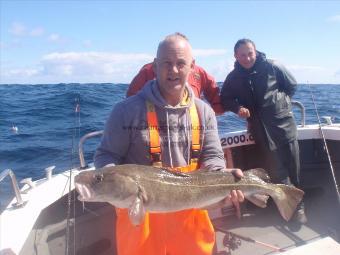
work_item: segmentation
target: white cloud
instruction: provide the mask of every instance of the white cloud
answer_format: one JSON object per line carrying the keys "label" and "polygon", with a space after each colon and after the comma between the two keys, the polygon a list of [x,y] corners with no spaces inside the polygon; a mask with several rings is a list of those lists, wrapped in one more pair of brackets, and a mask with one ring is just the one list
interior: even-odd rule
{"label": "white cloud", "polygon": [[217,61],[214,61],[212,65],[205,68],[208,72],[210,74],[214,77],[217,82],[223,82],[228,74],[233,70],[234,66],[234,59],[230,58],[221,60]]}
{"label": "white cloud", "polygon": [[286,67],[290,70],[301,71],[321,71],[325,70],[325,68],[321,66],[315,66],[299,65],[290,65]]}
{"label": "white cloud", "polygon": [[6,42],[0,42],[0,48],[5,49],[13,49],[22,47],[22,41],[17,39],[14,39],[14,40],[4,43]]}
{"label": "white cloud", "polygon": [[12,76],[18,76],[31,77],[38,74],[39,72],[39,70],[38,69],[28,68],[23,68],[21,69],[15,69],[9,70],[7,74],[5,75]]}
{"label": "white cloud", "polygon": [[227,50],[223,49],[193,49],[193,55],[196,57],[203,57],[218,56],[225,55],[227,52]]}
{"label": "white cloud", "polygon": [[146,54],[123,54],[107,52],[65,52],[63,53],[55,52],[42,56],[41,60],[37,66],[32,68],[15,68],[7,70],[3,70],[4,75],[2,83],[17,83],[21,82],[28,83],[43,83],[78,82],[82,83],[93,82],[107,82],[126,83],[130,82],[132,78],[145,63],[152,61],[153,56]]}
{"label": "white cloud", "polygon": [[329,18],[328,16],[327,21],[332,22],[340,22],[340,15],[335,15],[330,17]]}
{"label": "white cloud", "polygon": [[91,47],[92,45],[92,41],[90,40],[84,40],[82,43],[84,47]]}
{"label": "white cloud", "polygon": [[299,84],[300,83],[325,84],[329,83],[332,84],[339,84],[340,82],[340,75],[336,76],[336,70],[340,71],[338,67],[332,68],[331,68],[323,66],[314,65],[316,66],[310,65],[312,66],[306,65],[287,65],[288,70],[290,70],[295,77]]}
{"label": "white cloud", "polygon": [[111,76],[125,72],[129,72],[132,66],[135,66],[135,63],[144,63],[152,60],[152,56],[145,54],[121,54],[105,52],[71,52],[61,53],[55,52],[44,56],[42,59],[42,64],[45,74],[84,76]]}
{"label": "white cloud", "polygon": [[114,63],[118,63],[136,61],[143,59],[150,58],[151,56],[147,54],[135,54],[131,53],[125,54],[105,52],[68,52],[62,53],[57,52],[51,53],[43,56],[42,60],[45,61],[57,63],[63,62],[72,63],[77,63],[98,64],[108,62]]}
{"label": "white cloud", "polygon": [[10,27],[9,29],[9,33],[10,33],[16,36],[22,36],[26,35],[26,27],[21,23],[17,22],[13,22]]}
{"label": "white cloud", "polygon": [[[32,84],[45,83],[68,83],[72,82],[87,83],[99,83],[103,82],[122,83],[129,83],[144,64],[153,60],[153,54],[135,53],[121,53],[88,51],[86,52],[55,52],[42,56],[36,64],[31,66],[19,67],[9,63],[2,62],[0,66],[1,78],[0,83],[28,83]],[[299,83],[305,83],[308,81],[311,83],[340,83],[340,70],[339,66],[332,69],[316,65],[291,65],[287,64],[285,65],[293,74]],[[232,55],[212,57],[208,58],[203,56],[197,59],[197,64],[201,66],[218,81],[223,81],[228,74],[233,69],[234,59]]]}
{"label": "white cloud", "polygon": [[44,34],[44,29],[41,27],[36,27],[32,29],[29,28],[22,23],[18,22],[13,22],[10,27],[9,29],[9,33],[15,36],[19,36],[22,37],[27,36],[31,36],[35,37],[40,36]]}
{"label": "white cloud", "polygon": [[31,35],[29,36],[34,36],[34,37],[43,35],[44,33],[44,29],[42,27],[38,27],[33,29],[32,29],[29,34]]}
{"label": "white cloud", "polygon": [[53,33],[54,34],[50,34],[48,37],[48,40],[52,42],[56,42],[61,41],[61,36],[59,34]]}

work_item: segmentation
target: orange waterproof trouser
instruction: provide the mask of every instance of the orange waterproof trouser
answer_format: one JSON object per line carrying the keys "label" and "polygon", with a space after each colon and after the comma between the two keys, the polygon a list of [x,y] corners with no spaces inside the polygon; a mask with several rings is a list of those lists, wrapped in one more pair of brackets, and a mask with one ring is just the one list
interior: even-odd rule
{"label": "orange waterproof trouser", "polygon": [[116,209],[117,215],[116,234],[118,255],[204,255],[211,255],[215,240],[215,235],[213,227],[206,210],[190,209],[172,213],[147,213],[143,223],[138,226],[133,226],[128,217],[127,209]]}

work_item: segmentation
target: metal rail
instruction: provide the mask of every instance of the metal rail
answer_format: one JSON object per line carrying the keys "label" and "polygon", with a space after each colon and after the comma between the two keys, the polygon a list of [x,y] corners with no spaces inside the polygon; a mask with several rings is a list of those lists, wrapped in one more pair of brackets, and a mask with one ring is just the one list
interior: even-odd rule
{"label": "metal rail", "polygon": [[19,207],[23,205],[24,205],[24,201],[22,199],[18,185],[14,172],[10,169],[6,169],[0,173],[0,183],[5,177],[10,176],[12,183],[13,190],[14,190],[17,201],[18,202],[14,204],[14,206]]}
{"label": "metal rail", "polygon": [[97,136],[102,135],[104,131],[102,130],[100,131],[95,131],[87,134],[82,137],[81,138],[79,142],[79,157],[81,169],[83,169],[87,167],[87,165],[84,158],[83,149],[83,145],[85,141],[86,140],[93,137]]}
{"label": "metal rail", "polygon": [[319,115],[318,109],[315,102],[314,95],[311,88],[311,86],[309,83],[309,88],[312,100],[316,114],[318,120],[319,128],[324,146],[324,147],[327,157],[329,165],[333,180],[334,184],[334,187],[337,194],[338,201],[338,205],[340,205],[340,191],[339,186],[337,183],[337,181],[333,165],[330,154],[328,148],[327,142],[323,131],[321,121]]}
{"label": "metal rail", "polygon": [[301,112],[301,126],[304,127],[305,125],[305,108],[302,103],[298,101],[292,100],[291,102],[293,106],[298,106],[296,107],[300,108]]}

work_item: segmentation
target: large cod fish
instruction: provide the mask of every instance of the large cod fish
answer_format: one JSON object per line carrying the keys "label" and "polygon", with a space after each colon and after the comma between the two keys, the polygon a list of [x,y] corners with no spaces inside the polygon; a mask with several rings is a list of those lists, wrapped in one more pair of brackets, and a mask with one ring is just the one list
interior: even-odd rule
{"label": "large cod fish", "polygon": [[266,203],[269,196],[272,197],[277,206],[280,213],[284,219],[288,221],[294,213],[296,208],[303,196],[304,192],[294,187],[281,184],[273,184],[268,182],[269,178],[265,170],[259,168],[246,171],[244,171],[244,177],[240,179],[236,177],[231,173],[226,171],[213,171],[199,170],[188,173],[175,172],[164,169],[140,165],[127,164],[108,167],[93,171],[84,171],[75,177],[75,187],[79,194],[78,198],[80,201],[97,202],[107,202],[119,208],[128,208],[130,221],[137,226],[143,221],[145,212],[172,212],[192,208],[205,208],[217,204],[223,200],[229,195],[231,190],[241,190],[244,194],[245,198],[260,207],[266,207]]}

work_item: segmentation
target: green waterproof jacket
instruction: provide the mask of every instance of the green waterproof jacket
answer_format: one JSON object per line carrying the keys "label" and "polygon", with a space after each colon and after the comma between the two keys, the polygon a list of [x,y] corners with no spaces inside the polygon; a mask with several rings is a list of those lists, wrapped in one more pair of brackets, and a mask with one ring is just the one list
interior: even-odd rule
{"label": "green waterproof jacket", "polygon": [[273,150],[297,138],[297,129],[291,107],[291,99],[297,87],[297,82],[290,72],[282,65],[273,60],[267,60],[264,53],[257,52],[257,58],[254,66],[250,69],[245,69],[236,61],[234,70],[229,73],[224,82],[221,94],[221,100],[225,110],[233,112],[237,114],[241,106],[248,108],[251,116],[247,119],[249,130],[254,137],[256,143],[263,144],[269,149]]}

